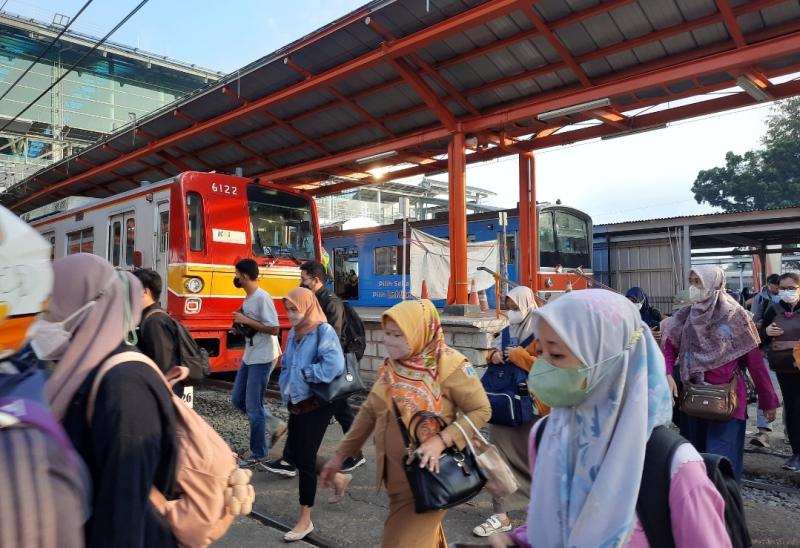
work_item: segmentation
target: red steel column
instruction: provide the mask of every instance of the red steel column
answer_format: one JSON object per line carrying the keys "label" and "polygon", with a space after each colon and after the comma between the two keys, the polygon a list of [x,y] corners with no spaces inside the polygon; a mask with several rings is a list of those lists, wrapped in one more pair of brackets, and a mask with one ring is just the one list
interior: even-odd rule
{"label": "red steel column", "polygon": [[530,163],[529,158],[532,154],[529,152],[519,154],[519,225],[518,232],[519,240],[518,244],[519,256],[517,259],[518,277],[520,285],[531,286],[530,256],[531,252],[530,225],[530,198],[529,194],[531,173],[530,172]]}
{"label": "red steel column", "polygon": [[539,247],[539,225],[538,221],[539,217],[536,203],[536,190],[535,157],[532,151],[527,154],[529,163],[529,211],[530,241],[530,257],[529,266],[531,273],[531,285],[529,286],[534,292],[538,292]]}
{"label": "red steel column", "polygon": [[455,133],[449,146],[448,153],[448,165],[450,212],[449,218],[450,238],[450,257],[451,279],[454,283],[455,293],[455,304],[468,305],[468,294],[469,286],[467,266],[466,186],[465,181],[466,160],[465,155],[465,135],[461,133]]}

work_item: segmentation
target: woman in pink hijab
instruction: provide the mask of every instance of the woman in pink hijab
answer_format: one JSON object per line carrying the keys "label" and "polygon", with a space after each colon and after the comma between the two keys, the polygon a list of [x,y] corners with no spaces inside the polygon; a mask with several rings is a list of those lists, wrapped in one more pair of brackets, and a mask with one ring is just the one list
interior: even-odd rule
{"label": "woman in pink hijab", "polygon": [[727,457],[732,463],[737,480],[741,480],[747,404],[747,389],[743,374],[739,374],[739,368],[749,371],[757,390],[759,408],[764,410],[770,422],[774,420],[778,400],[759,350],[760,339],[756,327],[748,313],[726,292],[724,271],[717,266],[707,265],[693,268],[688,276],[691,305],[684,307],[662,322],[662,341],[668,377],[673,393],[677,398],[677,390],[672,379],[673,368],[677,365],[680,369],[680,379],[684,383],[722,385],[731,383],[737,375],[737,407],[729,421],[713,421],[681,414],[681,434],[701,452],[715,453]]}

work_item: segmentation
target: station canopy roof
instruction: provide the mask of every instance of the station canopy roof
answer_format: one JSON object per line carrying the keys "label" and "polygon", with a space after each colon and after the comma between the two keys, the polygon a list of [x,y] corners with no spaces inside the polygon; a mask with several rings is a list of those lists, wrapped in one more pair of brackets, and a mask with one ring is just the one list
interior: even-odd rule
{"label": "station canopy roof", "polygon": [[454,132],[465,133],[469,163],[586,139],[632,133],[663,127],[666,123],[799,94],[800,83],[786,76],[800,72],[800,4],[795,0],[540,0],[384,0],[372,2],[325,27],[120,130],[103,141],[37,173],[0,196],[0,202],[20,213],[69,195],[106,196],[189,170],[235,172],[325,194],[393,178],[445,171],[447,146]]}

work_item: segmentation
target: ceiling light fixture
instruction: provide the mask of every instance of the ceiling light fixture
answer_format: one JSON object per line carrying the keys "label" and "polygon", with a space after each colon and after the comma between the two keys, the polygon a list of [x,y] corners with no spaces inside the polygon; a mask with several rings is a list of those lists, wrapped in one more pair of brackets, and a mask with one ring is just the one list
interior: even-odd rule
{"label": "ceiling light fixture", "polygon": [[754,99],[760,102],[770,101],[772,98],[764,89],[768,84],[760,79],[746,76],[741,76],[737,78],[736,82],[739,87]]}
{"label": "ceiling light fixture", "polygon": [[605,98],[578,104],[562,108],[544,112],[537,115],[537,120],[545,122],[559,118],[596,109],[610,106],[611,102],[609,98]]}
{"label": "ceiling light fixture", "polygon": [[356,160],[356,164],[364,164],[392,157],[398,155],[398,152],[393,150],[376,154],[361,158]]}
{"label": "ceiling light fixture", "polygon": [[639,128],[621,132],[607,135],[601,137],[601,140],[608,140],[643,133],[667,128],[667,123],[652,126]]}

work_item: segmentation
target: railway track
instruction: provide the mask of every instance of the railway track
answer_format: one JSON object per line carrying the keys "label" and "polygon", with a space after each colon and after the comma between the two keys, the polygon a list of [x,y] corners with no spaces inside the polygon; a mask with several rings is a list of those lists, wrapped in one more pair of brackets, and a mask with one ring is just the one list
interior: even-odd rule
{"label": "railway track", "polygon": [[760,479],[742,479],[742,485],[746,487],[777,493],[784,493],[800,497],[800,487],[793,486],[780,483],[770,482]]}

